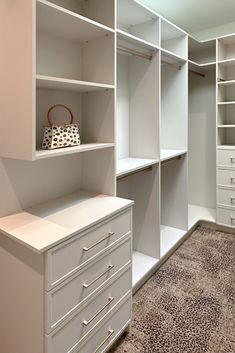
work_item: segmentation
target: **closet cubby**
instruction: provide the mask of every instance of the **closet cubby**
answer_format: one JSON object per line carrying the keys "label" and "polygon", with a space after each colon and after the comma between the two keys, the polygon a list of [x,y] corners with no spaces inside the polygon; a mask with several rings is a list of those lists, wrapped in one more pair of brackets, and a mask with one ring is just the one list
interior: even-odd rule
{"label": "closet cubby", "polygon": [[216,40],[213,40],[205,42],[199,42],[194,39],[191,37],[189,37],[188,44],[188,59],[193,62],[200,65],[204,65],[214,63],[216,62]]}
{"label": "closet cubby", "polygon": [[231,62],[218,63],[217,68],[218,66],[217,79],[218,84],[224,86],[229,85],[233,83],[233,80],[235,83],[235,61],[231,61]]}
{"label": "closet cubby", "polygon": [[[36,146],[37,152],[36,154],[37,158],[55,156],[56,153],[65,153],[68,151],[72,152],[73,150],[77,152],[86,148],[96,149],[114,146],[114,90],[101,90],[82,93],[78,92],[48,89],[38,88],[36,96]],[[44,126],[48,125],[47,118],[47,112],[50,107],[59,103],[69,107],[73,113],[75,121],[74,122],[79,124],[79,129],[81,141],[81,145],[76,147],[66,148],[58,150],[50,150],[42,151],[42,143],[44,130]],[[55,125],[70,122],[70,115],[62,108],[56,108],[51,114],[52,121]]]}
{"label": "closet cubby", "polygon": [[159,177],[160,169],[158,165],[150,167],[149,169],[131,176],[126,176],[117,180],[117,196],[127,198],[135,201],[133,212],[133,284],[134,288],[139,285],[158,262],[160,257],[159,236],[160,219],[159,214]]}
{"label": "closet cubby", "polygon": [[187,125],[188,103],[187,99],[188,83],[188,70],[187,63],[181,62],[166,62],[164,55],[162,55],[161,66],[161,133],[160,138],[161,156],[161,160],[173,157],[177,155],[184,154],[187,152]]}
{"label": "closet cubby", "polygon": [[161,208],[160,247],[160,255],[162,257],[176,246],[177,243],[181,240],[188,228],[188,205],[187,182],[187,156],[185,155],[173,160],[161,163]]}
{"label": "closet cubby", "polygon": [[234,60],[235,58],[235,35],[231,35],[224,37],[217,40],[218,42],[218,61],[229,61],[227,62]]}
{"label": "closet cubby", "polygon": [[233,105],[220,105],[218,106],[217,123],[219,128],[227,128],[234,125],[235,127],[235,106]]}
{"label": "closet cubby", "polygon": [[159,45],[159,17],[152,11],[145,6],[141,4],[137,1],[131,0],[117,0],[117,29],[134,37],[158,47]]}
{"label": "closet cubby", "polygon": [[225,127],[221,128],[218,128],[218,133],[217,144],[219,148],[222,147],[235,147],[235,126],[230,126],[226,128]]}
{"label": "closet cubby", "polygon": [[114,28],[114,0],[50,0],[49,2],[61,7],[74,13],[85,17],[88,19],[92,20],[109,27]]}
{"label": "closet cubby", "polygon": [[151,58],[145,58],[134,55],[123,55],[123,53],[117,55],[117,85],[116,118],[117,171],[117,175],[128,173],[133,170],[140,169],[146,166],[159,162],[159,147],[158,143],[159,137],[159,88],[157,84],[159,77],[159,52],[155,52]]}
{"label": "closet cubby", "polygon": [[231,84],[222,84],[224,85],[218,84],[218,103],[222,104],[223,103],[234,103],[235,105],[235,81]]}
{"label": "closet cubby", "polygon": [[161,48],[167,52],[173,53],[174,54],[180,57],[180,58],[187,59],[188,53],[188,43],[187,34],[181,30],[177,27],[163,19],[161,19]]}

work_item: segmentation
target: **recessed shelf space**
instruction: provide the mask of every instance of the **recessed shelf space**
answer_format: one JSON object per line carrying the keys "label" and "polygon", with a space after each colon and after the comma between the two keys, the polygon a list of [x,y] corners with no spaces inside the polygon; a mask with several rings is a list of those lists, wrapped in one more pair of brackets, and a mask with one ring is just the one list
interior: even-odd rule
{"label": "recessed shelf space", "polygon": [[218,94],[217,99],[218,103],[228,103],[235,104],[235,84],[231,85],[219,85],[218,88]]}
{"label": "recessed shelf space", "polygon": [[188,109],[186,92],[188,88],[188,68],[186,63],[182,63],[181,65],[169,64],[162,60],[161,79],[161,137],[160,141],[161,145],[161,149],[170,150],[180,150],[187,151],[187,119]]}
{"label": "recessed shelf space", "polygon": [[143,173],[139,173],[122,179],[117,179],[117,196],[136,201],[133,210],[133,251],[134,249],[133,258],[133,285],[136,286],[144,279],[149,272],[157,263],[159,259],[159,231],[160,227],[159,220],[159,165],[153,165],[151,170],[147,170]]}
{"label": "recessed shelf space", "polygon": [[150,159],[130,158],[124,158],[122,159],[117,160],[117,177],[121,178],[120,177],[131,174],[135,172],[141,171],[154,165],[160,162],[158,160]]}
{"label": "recessed shelf space", "polygon": [[[62,154],[78,153],[92,150],[106,148],[114,146],[114,89],[82,93],[78,92],[40,88],[38,87],[36,97],[36,158],[42,158],[53,157]],[[47,112],[50,107],[59,103],[69,107],[73,113],[74,117],[74,123],[78,123],[81,141],[81,145],[79,146],[70,147],[52,150],[42,150],[42,145],[44,126],[48,125],[47,118]],[[62,108],[56,108],[51,115],[51,120],[55,125],[68,123],[71,120],[69,114]]]}
{"label": "recessed shelf space", "polygon": [[160,158],[161,162],[173,159],[178,158],[187,153],[187,151],[186,150],[166,149],[161,149],[160,152]]}
{"label": "recessed shelf space", "polygon": [[159,75],[159,54],[157,51],[151,60],[134,55],[125,56],[127,55],[118,54],[117,63],[117,93],[116,116],[116,130],[117,152],[117,159],[120,160],[128,158],[150,159],[159,160],[159,149],[158,142],[159,126],[158,122],[159,108],[158,85],[156,85]]}
{"label": "recessed shelf space", "polygon": [[117,29],[130,34],[137,38],[155,46],[159,46],[159,18],[153,11],[142,5],[138,1],[128,0],[119,0],[117,3]]}
{"label": "recessed shelf space", "polygon": [[218,39],[218,61],[225,61],[234,60],[235,58],[235,35],[231,35],[221,38]]}
{"label": "recessed shelf space", "polygon": [[235,127],[232,127],[228,129],[223,129],[219,128],[218,131],[218,136],[217,141],[218,147],[225,146],[231,146],[235,147]]}
{"label": "recessed shelf space", "polygon": [[188,48],[188,53],[189,51],[188,57],[190,61],[196,63],[194,64],[203,65],[211,65],[215,64],[216,60],[216,40],[214,40],[203,42],[199,42],[191,37],[189,37]]}
{"label": "recessed shelf space", "polygon": [[204,207],[196,205],[190,204],[189,203],[188,210],[188,223],[189,229],[195,225],[199,221],[204,221],[214,223],[216,222],[216,212],[215,208]]}
{"label": "recessed shelf space", "polygon": [[167,254],[171,250],[172,250],[177,243],[184,235],[187,231],[188,227],[188,207],[187,190],[185,186],[187,183],[187,156],[183,155],[180,160],[173,159],[167,163],[162,164],[161,171],[161,229],[160,248],[161,257]]}
{"label": "recessed shelf space", "polygon": [[62,10],[53,4],[49,5],[44,1],[41,0],[37,2],[37,46],[36,50],[37,66],[37,74],[47,76],[82,81],[95,82],[110,85],[114,85],[114,33],[104,28],[88,22],[78,16],[73,16]]}
{"label": "recessed shelf space", "polygon": [[66,0],[50,0],[49,2],[61,7],[74,13],[87,18],[88,19],[92,20],[109,27],[114,28],[114,0],[74,0],[70,1]]}
{"label": "recessed shelf space", "polygon": [[163,19],[161,19],[161,48],[165,50],[166,50],[166,54],[168,52],[176,55],[183,59],[187,60],[187,54],[188,56],[187,49],[187,34],[181,30],[177,27]]}
{"label": "recessed shelf space", "polygon": [[219,86],[224,86],[235,85],[235,61],[229,64],[231,65],[227,65],[220,63],[218,65],[218,71],[217,76],[218,74],[217,81]]}

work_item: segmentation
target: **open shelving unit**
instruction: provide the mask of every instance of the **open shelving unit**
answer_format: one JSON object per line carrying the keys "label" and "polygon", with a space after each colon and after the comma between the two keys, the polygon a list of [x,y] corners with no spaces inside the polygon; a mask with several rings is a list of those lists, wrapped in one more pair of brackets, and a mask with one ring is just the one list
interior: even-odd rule
{"label": "open shelving unit", "polygon": [[167,55],[171,55],[177,57],[182,60],[187,60],[188,53],[187,52],[187,45],[188,41],[187,38],[187,34],[176,26],[166,20],[162,18],[161,21],[161,47],[163,52]]}
{"label": "open shelving unit", "polygon": [[189,61],[198,65],[212,65],[216,63],[216,40],[214,40],[203,42],[199,42],[192,37],[189,36],[188,47],[188,55]]}

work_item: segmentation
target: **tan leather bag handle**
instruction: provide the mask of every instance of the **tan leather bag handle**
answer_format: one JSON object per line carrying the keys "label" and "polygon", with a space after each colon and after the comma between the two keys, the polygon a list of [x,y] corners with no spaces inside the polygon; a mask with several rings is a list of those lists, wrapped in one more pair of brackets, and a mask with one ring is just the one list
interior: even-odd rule
{"label": "tan leather bag handle", "polygon": [[70,124],[73,124],[74,118],[72,111],[66,106],[62,104],[55,104],[57,105],[53,105],[48,111],[47,116],[48,123],[50,128],[51,126],[52,128],[51,116],[52,115],[50,115],[53,109],[57,107],[61,107],[66,109],[70,114],[71,117]]}

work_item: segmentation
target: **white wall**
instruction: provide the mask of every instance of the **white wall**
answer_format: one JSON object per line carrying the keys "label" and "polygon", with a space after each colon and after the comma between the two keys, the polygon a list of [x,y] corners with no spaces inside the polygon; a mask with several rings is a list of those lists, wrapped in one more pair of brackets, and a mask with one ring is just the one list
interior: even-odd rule
{"label": "white wall", "polygon": [[200,31],[192,33],[193,36],[197,39],[201,41],[203,41],[226,35],[233,33],[235,33],[235,21],[233,22],[227,23],[227,24],[210,28]]}
{"label": "white wall", "polygon": [[215,198],[216,182],[215,178],[216,172],[216,108],[215,81],[215,71],[208,71],[205,78],[192,74],[189,75],[189,119],[188,123],[189,133],[189,150],[188,154],[189,182],[189,203],[201,206],[215,208],[216,199]]}

